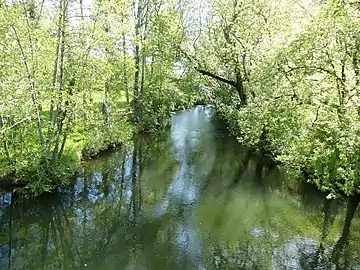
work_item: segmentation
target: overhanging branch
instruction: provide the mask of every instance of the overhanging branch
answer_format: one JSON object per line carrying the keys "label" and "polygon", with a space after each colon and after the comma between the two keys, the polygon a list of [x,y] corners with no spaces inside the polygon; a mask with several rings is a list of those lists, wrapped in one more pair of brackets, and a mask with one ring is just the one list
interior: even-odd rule
{"label": "overhanging branch", "polygon": [[[203,69],[195,66],[194,69],[203,75],[210,77],[219,81],[225,83],[234,87],[237,88],[237,85],[235,81],[232,81],[222,77],[218,75]],[[197,59],[189,55],[183,50],[180,48],[178,48],[180,53],[184,55],[186,59],[187,59],[192,63],[196,62],[196,65],[198,65],[198,63]]]}
{"label": "overhanging branch", "polygon": [[237,86],[235,82],[224,78],[208,71],[204,70],[200,68],[195,68],[195,70],[202,74],[217,80],[224,83],[228,84],[236,88]]}

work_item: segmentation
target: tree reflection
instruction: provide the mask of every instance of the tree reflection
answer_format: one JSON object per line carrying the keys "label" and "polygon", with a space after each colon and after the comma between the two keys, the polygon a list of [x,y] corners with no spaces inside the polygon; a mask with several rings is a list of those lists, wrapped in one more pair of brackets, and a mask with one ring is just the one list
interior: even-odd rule
{"label": "tree reflection", "polygon": [[[153,213],[159,197],[152,196],[154,191],[165,193],[170,178],[172,180],[176,165],[168,150],[170,141],[160,136],[153,138],[147,137],[134,139],[133,145],[107,156],[103,156],[97,161],[85,166],[73,187],[41,197],[33,201],[19,200],[12,196],[1,208],[1,226],[6,244],[1,245],[1,252],[6,255],[6,261],[1,257],[1,268],[16,269],[69,269],[80,268],[85,265],[103,265],[106,257],[111,253],[115,254],[122,250],[121,260],[124,265],[131,264],[131,257],[140,256],[139,252],[144,255],[143,249],[148,248],[145,242],[157,242],[157,233],[168,217],[164,216],[161,220],[154,220],[144,221],[143,217]],[[146,169],[147,192],[144,197],[142,178]],[[147,212],[143,213],[144,198],[146,200]],[[164,250],[171,248],[164,246]],[[150,250],[145,251],[150,254]]]}
{"label": "tree reflection", "polygon": [[[348,201],[345,218],[343,227],[342,232],[340,237],[336,243],[333,249],[331,258],[332,262],[334,262],[338,270],[339,269],[345,269],[346,266],[349,265],[349,254],[345,251],[348,251],[349,247],[349,239],[350,233],[351,223],[354,218],[356,210],[360,201],[360,196],[353,196],[348,199]],[[342,266],[340,260],[342,254],[344,261],[343,259]]]}
{"label": "tree reflection", "polygon": [[[0,269],[82,269],[109,269],[264,269],[331,269],[332,261],[339,269],[354,268],[357,262],[356,253],[360,247],[356,243],[360,235],[353,230],[350,237],[350,225],[355,226],[360,221],[354,216],[359,200],[349,199],[343,224],[340,219],[343,212],[341,202],[316,199],[302,187],[291,189],[285,187],[283,174],[273,164],[267,163],[262,154],[250,152],[237,144],[236,140],[200,121],[200,109],[193,117],[185,116],[185,129],[174,130],[176,136],[172,137],[167,133],[150,136],[135,137],[131,145],[84,165],[73,187],[30,201],[22,200],[14,196],[2,197],[0,214],[1,250]],[[337,231],[341,236],[335,240]]]}

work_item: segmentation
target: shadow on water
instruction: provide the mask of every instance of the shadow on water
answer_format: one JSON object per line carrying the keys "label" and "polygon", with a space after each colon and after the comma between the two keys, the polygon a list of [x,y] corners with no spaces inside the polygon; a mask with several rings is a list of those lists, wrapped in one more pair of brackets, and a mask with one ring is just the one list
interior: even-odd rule
{"label": "shadow on water", "polygon": [[85,163],[74,186],[29,202],[15,197],[10,193],[2,193],[0,199],[0,269],[7,269],[275,269],[359,269],[360,233],[360,218],[356,210],[359,203],[358,197],[340,201],[330,201],[304,183],[293,184],[277,166],[268,162],[261,153],[253,153],[238,144],[234,138],[228,135],[212,108],[208,106],[199,106],[194,109],[177,113],[172,119],[172,129],[157,134],[134,137],[133,142],[120,150]]}

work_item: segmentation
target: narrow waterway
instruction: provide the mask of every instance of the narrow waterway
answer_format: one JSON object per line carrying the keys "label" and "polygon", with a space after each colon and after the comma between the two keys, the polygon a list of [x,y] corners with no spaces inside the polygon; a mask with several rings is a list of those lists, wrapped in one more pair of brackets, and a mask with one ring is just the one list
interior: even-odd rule
{"label": "narrow waterway", "polygon": [[153,135],[136,137],[131,144],[117,151],[102,156],[83,165],[74,186],[33,201],[18,200],[10,193],[2,193],[0,199],[0,269],[117,269],[266,269],[360,269],[360,224],[359,211],[353,211],[357,202],[344,200],[330,201],[307,185],[289,180],[281,170],[267,161],[261,154],[255,154],[240,146],[233,137],[229,136],[216,116],[215,110],[209,106],[199,106],[194,109],[177,113],[172,119],[172,129]]}

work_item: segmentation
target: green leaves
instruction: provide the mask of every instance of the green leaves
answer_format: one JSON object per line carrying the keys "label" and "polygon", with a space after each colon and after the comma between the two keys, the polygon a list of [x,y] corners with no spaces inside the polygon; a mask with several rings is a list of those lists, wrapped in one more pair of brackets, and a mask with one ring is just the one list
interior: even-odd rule
{"label": "green leaves", "polygon": [[[153,130],[164,123],[165,119],[176,109],[191,106],[198,95],[198,89],[191,89],[197,80],[183,66],[178,73],[176,67],[179,63],[178,51],[173,49],[186,45],[187,39],[183,25],[184,15],[178,8],[176,0],[168,2],[141,0],[132,5],[125,1],[93,1],[91,3],[62,0],[52,4],[45,5],[40,1],[13,1],[11,5],[0,4],[0,118],[0,177],[13,173],[19,179],[25,179],[29,191],[39,193],[50,190],[56,183],[61,184],[64,178],[74,172],[82,152],[91,157],[112,144],[120,143],[129,138],[133,132],[128,119],[131,112],[130,103],[139,102],[141,120],[138,128]],[[137,4],[142,6],[141,20],[136,32],[137,19],[133,17],[137,12]],[[67,160],[74,162],[72,167]],[[137,45],[139,49],[135,55]]]}
{"label": "green leaves", "polygon": [[[359,29],[358,11],[356,6],[346,1],[330,1],[319,3],[311,1],[302,1],[302,5],[285,0],[272,5],[267,1],[256,3],[242,0],[241,5],[231,10],[217,10],[215,1],[213,24],[214,35],[210,35],[204,43],[202,55],[210,67],[225,76],[233,77],[236,69],[243,69],[238,52],[246,52],[251,61],[247,68],[251,78],[246,83],[246,91],[254,93],[247,106],[239,109],[233,91],[224,87],[214,89],[215,99],[219,112],[228,120],[231,131],[237,135],[242,143],[255,147],[264,148],[274,158],[280,161],[292,177],[303,175],[332,197],[350,195],[358,192],[360,184],[359,157],[359,118],[358,111],[360,96],[358,96],[359,82]],[[229,43],[224,35],[224,31],[231,31],[234,41]],[[231,14],[241,14],[247,13],[231,22]],[[261,11],[261,16],[254,16]],[[257,38],[259,43],[253,43]],[[253,28],[249,27],[254,21]]]}

